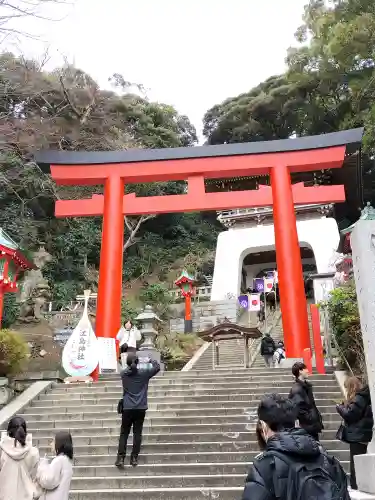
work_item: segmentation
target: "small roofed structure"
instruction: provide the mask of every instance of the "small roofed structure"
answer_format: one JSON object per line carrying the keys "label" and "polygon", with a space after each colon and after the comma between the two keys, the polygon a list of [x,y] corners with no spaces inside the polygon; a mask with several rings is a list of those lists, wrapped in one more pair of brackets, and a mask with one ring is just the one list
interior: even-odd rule
{"label": "small roofed structure", "polygon": [[207,342],[211,342],[214,344],[212,351],[213,355],[212,362],[212,368],[215,369],[220,367],[220,363],[219,346],[221,341],[224,341],[236,339],[243,341],[244,356],[243,361],[244,368],[250,368],[250,341],[261,338],[262,334],[257,327],[249,328],[229,322],[226,317],[224,322],[217,325],[205,331],[198,334],[201,338]]}
{"label": "small roofed structure", "polygon": [[27,259],[17,243],[0,227],[0,329],[2,319],[4,294],[10,292],[17,293],[19,288],[17,281],[20,275],[27,270],[36,268],[35,264]]}

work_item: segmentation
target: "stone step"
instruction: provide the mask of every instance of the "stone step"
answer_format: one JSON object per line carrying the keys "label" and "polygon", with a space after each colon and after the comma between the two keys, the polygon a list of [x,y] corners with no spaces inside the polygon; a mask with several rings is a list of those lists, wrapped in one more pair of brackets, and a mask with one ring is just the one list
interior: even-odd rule
{"label": "stone step", "polygon": [[[273,386],[257,387],[248,388],[244,386],[235,388],[225,389],[220,388],[218,389],[202,390],[198,387],[189,390],[181,391],[177,390],[161,391],[149,391],[149,398],[164,397],[173,398],[178,397],[183,393],[186,397],[190,396],[195,397],[203,396],[226,395],[232,391],[236,394],[241,394],[262,395],[266,393],[278,392],[282,394],[290,392],[290,386],[283,386],[274,384]],[[82,393],[83,394],[75,393],[74,394],[64,393],[59,394],[53,393],[43,395],[35,402],[35,406],[40,406],[44,403],[63,403],[67,401],[71,402],[76,401],[86,401],[97,400],[106,401],[112,399],[118,399],[122,394],[122,389],[113,391]],[[329,392],[340,393],[340,390],[334,385],[329,385],[325,386],[314,386],[314,394],[317,395]]]}
{"label": "stone step", "polygon": [[[250,451],[255,451],[259,450],[257,441],[237,441],[232,439],[227,441],[197,442],[183,443],[183,453],[189,452],[197,454],[196,461],[200,460],[201,454],[208,452],[229,452],[241,450],[246,454]],[[118,443],[117,440],[113,444],[93,445],[74,445],[75,452],[79,455],[104,455],[108,454],[112,456],[116,456]],[[159,442],[154,443],[144,443],[142,447],[142,453],[167,453],[180,452],[182,447],[180,442]],[[322,446],[329,450],[338,449],[347,450],[347,444],[333,440],[322,440]],[[41,454],[46,454],[50,452],[50,446],[47,442],[46,446],[40,446],[39,450]]]}
{"label": "stone step", "polygon": [[[248,409],[242,411],[237,408],[233,408],[231,412],[227,409],[216,410],[212,408],[197,410],[184,410],[173,413],[167,411],[163,412],[150,410],[147,413],[145,423],[150,425],[160,422],[173,425],[177,422],[183,424],[194,422],[198,423],[223,421],[228,422],[228,417],[232,423],[245,420],[257,420],[256,407],[252,409]],[[85,421],[90,423],[91,426],[94,421],[98,427],[114,425],[119,421],[119,416],[113,411],[102,412],[101,411],[87,413],[69,414],[62,413],[50,415],[43,415],[39,413],[22,415],[27,421],[29,430],[35,424],[42,428],[47,423],[55,422],[60,425],[64,422],[69,422],[74,421],[76,426],[82,425]],[[332,407],[324,407],[320,409],[324,418],[331,421],[339,418],[337,413],[332,411]],[[185,412],[193,412],[191,414]]]}
{"label": "stone step", "polygon": [[[215,379],[217,374],[217,370],[197,370],[193,369],[188,371],[177,371],[165,372],[156,376],[153,380],[153,382],[164,380],[174,380],[178,381],[188,379],[192,381],[202,379]],[[237,368],[229,368],[219,374],[222,376],[228,377],[259,376],[261,377],[270,375],[270,369],[265,367],[253,369],[254,368],[246,368],[241,367]],[[94,385],[104,384],[106,385],[111,382],[119,380],[120,374],[112,374],[110,375],[101,376],[98,381]],[[277,370],[281,374],[292,376],[291,369],[289,368],[281,368]],[[318,375],[315,371],[311,376],[312,381],[317,377],[323,377],[328,375]],[[332,376],[333,370],[329,375]]]}
{"label": "stone step", "polygon": [[241,474],[244,479],[252,463],[250,462],[207,463],[186,463],[184,462],[172,464],[140,464],[137,468],[130,467],[127,460],[125,462],[125,471],[117,470],[113,465],[85,466],[74,466],[74,477],[103,477],[121,475],[119,476],[130,475],[134,476],[137,475],[151,475],[155,476],[160,475],[183,475],[202,474],[206,475],[213,474]]}
{"label": "stone step", "polygon": [[[59,402],[43,406],[35,403],[24,412],[26,413],[38,411],[40,413],[77,413],[82,410],[83,405],[87,413],[94,411],[100,411],[105,412],[109,410],[116,411],[119,398],[113,398],[105,401],[101,400],[85,400],[84,406],[81,399],[75,402],[69,402],[63,403]],[[181,409],[188,408],[211,405],[211,403],[221,403],[224,408],[228,401],[228,397],[222,396],[205,396],[201,398],[186,398],[182,397],[175,397],[173,402],[165,402],[165,398],[158,398],[156,401],[151,399],[149,402],[149,407],[155,409],[167,409],[170,405],[172,412],[175,407]],[[325,393],[323,398],[319,397],[315,400],[318,406],[324,406],[333,405],[341,398],[341,393]],[[244,395],[236,395],[236,401],[242,401],[244,405],[248,405],[255,406],[259,401],[259,397],[246,394]],[[287,396],[288,392],[283,394]],[[98,404],[99,402],[104,404]]]}
{"label": "stone step", "polygon": [[[80,403],[81,402],[89,404],[93,402],[101,401],[110,403],[111,400],[118,400],[122,394],[121,390],[110,392],[94,392],[87,394],[71,394],[67,393],[57,394],[52,393],[44,396],[34,402],[33,406],[44,406],[50,404],[65,404],[65,402],[73,403],[74,402]],[[165,399],[166,397],[172,401],[177,401],[178,398],[196,397],[219,397],[224,396],[228,398],[228,389],[201,390],[198,388],[184,391],[149,391],[149,400],[160,398]],[[231,389],[236,396],[243,395],[260,396],[269,393],[289,394],[290,386],[277,386],[276,385],[249,389],[240,387]],[[336,386],[328,387],[322,386],[314,387],[314,394],[318,396],[329,394],[340,394],[340,389]]]}
{"label": "stone step", "polygon": [[[181,386],[185,387],[192,384],[202,384],[231,383],[240,382],[245,380],[249,382],[260,382],[268,380],[275,381],[275,369],[277,372],[277,379],[292,382],[293,378],[291,371],[280,368],[262,368],[263,373],[255,373],[250,370],[244,370],[240,373],[231,374],[214,371],[208,376],[201,376],[187,375],[183,377],[177,376],[174,378],[156,377],[151,380],[150,387],[167,386]],[[95,383],[87,384],[56,384],[53,389],[57,391],[74,390],[81,388],[89,388],[121,386],[121,378],[119,374],[116,377],[107,381],[99,381]],[[319,375],[317,374],[310,377],[310,379],[313,384],[318,381],[332,380],[335,381],[335,377],[331,374],[325,375]],[[175,372],[176,374],[183,373],[190,374],[193,372]]]}
{"label": "stone step", "polygon": [[[205,449],[199,453],[194,450],[188,449],[181,451],[181,449],[177,449],[171,452],[163,450],[161,446],[156,450],[149,451],[143,448],[139,460],[141,465],[147,464],[151,468],[154,464],[193,463],[236,463],[240,463],[252,461],[259,453],[259,449],[257,445],[253,450],[248,449],[247,443],[235,443],[231,451],[216,449],[213,451],[209,449]],[[117,449],[111,448],[111,452],[107,451],[101,455],[97,453],[81,453],[81,449],[75,450],[74,464],[78,466],[93,466],[104,465],[113,466],[117,453]],[[338,460],[348,460],[348,447],[345,448],[341,443],[335,441],[333,446],[329,447],[329,453],[337,457]],[[104,451],[104,446],[99,450]]]}
{"label": "stone step", "polygon": [[[252,441],[256,438],[254,430],[248,431],[224,432],[214,433],[216,432],[196,433],[170,433],[166,432],[156,433],[149,433],[149,429],[144,429],[143,436],[143,444],[164,443],[172,443],[191,444],[193,441],[197,443],[214,442],[233,442],[237,440]],[[106,444],[113,446],[117,445],[120,431],[120,427],[112,428],[91,429],[91,428],[82,429],[78,428],[68,428],[64,426],[60,428],[71,432],[74,439],[75,446],[101,445]],[[46,435],[46,431],[38,429],[37,437],[33,437],[33,442],[37,445],[47,447],[51,440],[51,435]],[[331,440],[336,436],[332,431]],[[92,434],[88,435],[91,431],[92,429]]]}
{"label": "stone step", "polygon": [[[251,431],[255,431],[257,417],[243,415],[238,417],[229,419],[226,417],[216,419],[210,418],[204,418],[200,420],[188,419],[181,421],[177,418],[170,424],[162,418],[145,421],[144,430],[160,434],[190,434],[190,427],[196,427],[195,433],[220,433],[227,432],[235,427],[237,432]],[[93,420],[89,419],[75,420],[61,419],[63,420],[37,421],[28,422],[28,430],[35,432],[43,432],[43,428],[54,429],[52,428],[74,429],[76,434],[91,436],[102,435],[103,432],[116,433],[121,423],[121,418],[112,413],[111,418]],[[340,417],[336,414],[323,414],[323,420],[326,431],[337,429],[341,421]]]}
{"label": "stone step", "polygon": [[220,487],[174,488],[168,488],[128,489],[123,489],[113,490],[109,489],[95,490],[72,490],[68,500],[91,500],[94,498],[97,500],[132,499],[143,500],[196,500],[202,498],[206,498],[210,500],[220,498],[220,500],[232,500],[239,497],[243,490],[243,486],[239,487]]}
{"label": "stone step", "polygon": [[83,490],[88,489],[94,490],[105,489],[111,489],[115,491],[119,489],[152,488],[180,488],[203,487],[215,487],[218,483],[223,487],[237,487],[244,484],[244,476],[241,474],[191,475],[178,476],[174,475],[158,476],[149,475],[143,476],[133,476],[130,471],[122,476],[88,477],[77,477],[72,479],[71,488],[73,490],[79,489]]}
{"label": "stone step", "polygon": [[[148,429],[144,429],[144,444],[162,443],[167,442],[173,443],[188,444],[193,440],[197,443],[206,442],[233,442],[238,439],[249,442],[255,438],[255,425],[254,428],[246,432],[242,430],[222,432],[218,433],[213,432],[199,433],[168,432],[154,433],[147,433]],[[74,446],[96,446],[108,444],[115,447],[118,443],[120,428],[98,429],[102,432],[92,429],[92,434],[87,435],[91,429],[79,429],[62,427],[71,433],[74,439]],[[322,442],[335,440],[340,421],[330,429],[324,430],[321,437]],[[51,441],[51,435],[43,436],[42,431],[38,431],[42,434],[33,439],[36,446],[48,447]]]}
{"label": "stone step", "polygon": [[[178,395],[183,391],[186,395],[203,394],[213,394],[228,393],[228,391],[232,391],[236,393],[251,392],[256,393],[268,391],[289,391],[293,382],[274,381],[273,384],[270,379],[270,383],[263,382],[251,383],[245,381],[234,386],[230,385],[226,386],[225,384],[217,385],[213,385],[207,388],[195,383],[193,387],[189,386],[184,389],[172,387],[166,387],[162,388],[156,387],[150,387],[148,392],[150,397],[163,396],[167,395],[172,397]],[[82,399],[96,397],[108,397],[122,392],[122,388],[119,384],[117,387],[100,390],[93,388],[91,390],[73,391],[53,391],[40,396],[40,400],[59,399]],[[316,382],[313,387],[314,393],[323,392],[326,390],[339,390],[337,382],[326,380],[328,381]]]}
{"label": "stone step", "polygon": [[[74,477],[105,477],[110,476],[114,477],[119,476],[147,476],[178,475],[176,476],[193,475],[241,474],[243,482],[252,464],[252,461],[246,462],[210,463],[197,463],[155,464],[141,464],[136,468],[130,467],[127,460],[125,462],[125,470],[118,470],[113,465],[85,466],[74,466]],[[349,470],[349,461],[340,461],[345,470]]]}
{"label": "stone step", "polygon": [[[145,433],[147,429],[156,433],[167,434],[184,434],[191,433],[193,437],[195,432],[198,433],[205,433],[209,432],[218,433],[228,433],[248,431],[255,431],[255,424],[254,419],[252,423],[243,419],[243,421],[239,423],[232,422],[220,423],[214,423],[210,422],[204,423],[177,424],[172,426],[170,425],[156,424],[151,426],[147,425],[145,427]],[[327,430],[338,429],[340,421],[340,418],[335,421],[331,422],[326,422]],[[120,427],[120,419],[117,426]],[[73,426],[69,426],[70,428],[74,428]]]}
{"label": "stone step", "polygon": [[[261,379],[254,379],[240,378],[233,380],[220,380],[212,382],[194,382],[194,389],[204,390],[221,389],[227,389],[246,388],[250,389],[255,388],[259,388],[269,381],[269,385],[290,387],[293,382],[291,377],[276,379],[274,374],[273,377]],[[76,386],[63,384],[61,388],[56,388],[52,391],[44,396],[57,395],[61,397],[74,394],[83,394],[114,392],[112,391],[122,390],[121,380],[110,385],[78,385]],[[191,383],[183,384],[154,384],[149,385],[149,391],[150,395],[154,391],[179,391],[189,389]],[[313,386],[315,390],[316,387],[333,387],[337,388],[337,381],[332,378],[314,380]]]}

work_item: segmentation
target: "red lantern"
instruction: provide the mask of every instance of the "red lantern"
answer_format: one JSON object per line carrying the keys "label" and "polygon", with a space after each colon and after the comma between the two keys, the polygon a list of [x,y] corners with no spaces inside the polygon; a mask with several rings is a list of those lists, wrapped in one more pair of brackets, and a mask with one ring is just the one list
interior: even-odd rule
{"label": "red lantern", "polygon": [[195,292],[194,283],[195,285],[195,279],[191,276],[184,270],[180,276],[175,282],[175,285],[179,287],[181,291],[182,295],[185,299],[185,334],[192,331],[191,306],[191,298]]}

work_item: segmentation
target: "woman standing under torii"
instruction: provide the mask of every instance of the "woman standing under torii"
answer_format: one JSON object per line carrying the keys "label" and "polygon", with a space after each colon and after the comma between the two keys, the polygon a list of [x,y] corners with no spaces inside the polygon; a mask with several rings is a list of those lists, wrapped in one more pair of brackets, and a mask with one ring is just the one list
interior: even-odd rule
{"label": "woman standing under torii", "polygon": [[116,337],[116,340],[119,341],[120,353],[120,363],[121,361],[121,355],[125,353],[136,353],[137,349],[137,343],[141,338],[141,334],[137,327],[133,325],[131,321],[128,319],[120,329]]}

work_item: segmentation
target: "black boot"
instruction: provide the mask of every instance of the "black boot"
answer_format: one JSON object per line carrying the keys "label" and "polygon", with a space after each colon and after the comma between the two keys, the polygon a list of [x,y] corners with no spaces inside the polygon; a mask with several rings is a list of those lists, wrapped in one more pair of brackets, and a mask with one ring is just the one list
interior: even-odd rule
{"label": "black boot", "polygon": [[133,467],[137,467],[138,465],[138,457],[132,455],[130,459],[130,465]]}
{"label": "black boot", "polygon": [[125,456],[118,454],[116,460],[115,465],[116,467],[121,469],[125,467],[124,466]]}

